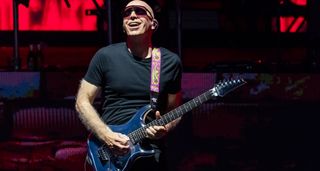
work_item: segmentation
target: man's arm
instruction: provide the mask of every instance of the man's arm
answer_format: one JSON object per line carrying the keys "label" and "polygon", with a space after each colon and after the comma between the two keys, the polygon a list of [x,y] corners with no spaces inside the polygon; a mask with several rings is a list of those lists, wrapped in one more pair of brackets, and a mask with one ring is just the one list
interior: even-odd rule
{"label": "man's arm", "polygon": [[[181,92],[179,92],[175,94],[168,94],[168,100],[167,111],[168,111],[172,110],[176,108],[180,105],[181,105],[182,101],[182,97]],[[169,131],[175,128],[178,123],[180,122],[181,118],[177,118],[176,120],[172,121],[172,122],[167,124],[166,127],[167,131]]]}
{"label": "man's arm", "polygon": [[[93,106],[94,99],[95,99],[101,88],[91,84],[84,80],[82,80],[79,88],[76,100],[76,106],[75,106],[80,118],[83,123],[89,130],[93,132],[99,136],[105,135],[109,130],[100,118],[97,112]],[[98,138],[103,139],[103,136]]]}
{"label": "man's arm", "polygon": [[76,103],[75,107],[83,124],[91,131],[101,140],[105,142],[110,148],[114,149],[120,154],[123,152],[127,151],[129,147],[128,142],[129,141],[128,137],[119,133],[114,132],[103,122],[99,116],[99,115],[92,105],[95,98],[100,91],[100,87],[98,87],[84,80],[82,80],[80,84],[80,87],[77,94]]}

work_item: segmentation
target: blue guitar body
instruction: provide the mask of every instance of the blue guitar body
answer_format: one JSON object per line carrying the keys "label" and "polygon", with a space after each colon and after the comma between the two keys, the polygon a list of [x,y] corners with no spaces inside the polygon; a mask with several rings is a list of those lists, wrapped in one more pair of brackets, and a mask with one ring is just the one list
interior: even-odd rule
{"label": "blue guitar body", "polygon": [[[144,157],[148,157],[152,156],[155,152],[152,148],[143,149],[139,142],[135,144],[130,143],[130,151],[124,156],[114,156],[111,152],[106,145],[105,145],[98,139],[94,135],[90,135],[87,142],[88,146],[88,154],[96,171],[126,171],[130,168],[132,164],[137,158]],[[125,124],[121,125],[109,125],[110,129],[114,131],[114,132],[118,132],[127,135],[135,130],[145,126],[144,119],[145,115],[151,110],[150,105],[147,105],[137,111],[133,118]]]}
{"label": "blue guitar body", "polygon": [[243,79],[238,79],[234,80],[229,80],[221,82],[216,85],[211,89],[193,99],[171,111],[161,116],[161,118],[154,120],[149,123],[145,124],[145,119],[151,110],[150,105],[145,106],[138,110],[135,114],[132,119],[125,124],[121,125],[111,125],[109,126],[112,131],[124,134],[128,136],[130,140],[130,151],[126,155],[122,156],[116,156],[112,154],[107,145],[104,144],[94,136],[91,134],[88,140],[88,153],[91,160],[92,164],[96,171],[128,171],[132,165],[135,160],[141,157],[149,157],[155,154],[154,149],[143,141],[146,137],[146,133],[145,129],[150,126],[161,125],[165,125],[169,123],[182,116],[196,107],[211,99],[215,97],[223,97],[223,96],[246,83]]}

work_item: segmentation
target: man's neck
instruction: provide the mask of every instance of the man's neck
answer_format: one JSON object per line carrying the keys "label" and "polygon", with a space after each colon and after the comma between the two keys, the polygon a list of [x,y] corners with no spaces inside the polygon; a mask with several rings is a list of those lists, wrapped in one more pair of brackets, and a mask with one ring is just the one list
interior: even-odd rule
{"label": "man's neck", "polygon": [[128,50],[135,56],[140,57],[144,59],[152,57],[151,56],[152,48],[152,44],[150,40],[146,40],[142,39],[135,37],[137,38],[129,37],[131,38],[127,38],[127,42]]}

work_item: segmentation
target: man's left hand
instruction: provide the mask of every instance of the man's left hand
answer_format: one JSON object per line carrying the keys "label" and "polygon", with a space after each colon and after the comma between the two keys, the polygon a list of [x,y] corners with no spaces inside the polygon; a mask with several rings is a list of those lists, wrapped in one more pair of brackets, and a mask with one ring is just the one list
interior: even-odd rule
{"label": "man's left hand", "polygon": [[[168,132],[168,130],[166,126],[151,126],[146,129],[147,134],[147,138],[154,139],[159,139],[166,135]],[[161,117],[160,112],[158,111],[154,114],[156,115],[156,119],[160,119]]]}

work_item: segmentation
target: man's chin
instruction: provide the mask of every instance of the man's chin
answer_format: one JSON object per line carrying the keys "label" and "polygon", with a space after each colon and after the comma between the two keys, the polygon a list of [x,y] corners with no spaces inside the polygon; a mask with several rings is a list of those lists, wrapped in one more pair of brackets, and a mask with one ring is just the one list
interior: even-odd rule
{"label": "man's chin", "polygon": [[143,33],[135,31],[132,31],[126,34],[129,36],[138,36],[143,34]]}

